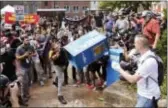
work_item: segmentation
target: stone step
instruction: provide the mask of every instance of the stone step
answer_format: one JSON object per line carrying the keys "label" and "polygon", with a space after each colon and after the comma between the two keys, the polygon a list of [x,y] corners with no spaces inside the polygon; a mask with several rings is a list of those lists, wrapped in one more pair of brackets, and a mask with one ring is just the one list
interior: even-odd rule
{"label": "stone step", "polygon": [[[128,86],[128,83],[121,81],[117,81],[119,82],[116,82],[109,87],[105,89],[103,95],[104,93],[104,101],[105,101],[104,105],[108,107],[134,107],[136,104],[137,99],[136,96],[136,91],[132,89],[133,90],[128,89],[127,84]],[[161,107],[166,107],[167,105],[166,99],[160,99],[158,102],[158,106]]]}
{"label": "stone step", "polygon": [[159,99],[158,106],[164,108],[162,107],[167,107],[167,103],[166,99],[161,99],[160,101]]}
{"label": "stone step", "polygon": [[130,90],[128,88],[126,83],[124,81],[124,83],[121,81],[119,81],[113,84],[113,85],[109,87],[104,90],[104,98],[107,105],[113,107],[134,107],[136,103],[136,91]]}

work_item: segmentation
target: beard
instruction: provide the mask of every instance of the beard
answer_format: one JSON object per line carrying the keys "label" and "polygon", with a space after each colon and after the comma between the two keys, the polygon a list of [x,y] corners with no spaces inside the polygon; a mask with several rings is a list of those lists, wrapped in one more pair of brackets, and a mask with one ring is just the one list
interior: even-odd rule
{"label": "beard", "polygon": [[30,45],[29,43],[24,43],[24,47],[27,51]]}

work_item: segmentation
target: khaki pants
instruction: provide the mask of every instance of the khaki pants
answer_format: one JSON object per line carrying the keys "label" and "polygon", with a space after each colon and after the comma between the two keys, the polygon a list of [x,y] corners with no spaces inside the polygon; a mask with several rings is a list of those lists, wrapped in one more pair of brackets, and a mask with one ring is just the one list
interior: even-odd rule
{"label": "khaki pants", "polygon": [[62,91],[61,93],[62,89],[62,88],[64,80],[64,74],[65,66],[63,67],[56,65],[54,65],[54,69],[56,73],[56,77],[58,78],[58,96],[61,96],[62,95]]}
{"label": "khaki pants", "polygon": [[40,62],[34,62],[34,66],[37,73],[38,81],[44,81],[44,71],[42,67]]}
{"label": "khaki pants", "polygon": [[19,95],[20,91],[18,86],[16,82],[13,83],[9,85],[10,89],[10,101],[12,105],[12,107],[20,107],[19,102]]}

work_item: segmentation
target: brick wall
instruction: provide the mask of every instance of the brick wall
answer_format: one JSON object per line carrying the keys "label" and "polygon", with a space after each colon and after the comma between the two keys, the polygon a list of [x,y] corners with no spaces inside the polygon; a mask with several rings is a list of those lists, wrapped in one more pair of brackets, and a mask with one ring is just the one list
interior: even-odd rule
{"label": "brick wall", "polygon": [[65,7],[69,10],[66,12],[66,16],[77,16],[75,15],[80,16],[84,15],[84,9],[89,8],[90,8],[90,2],[88,1],[48,1],[48,3],[47,3],[44,1],[42,1],[41,5],[42,6],[38,8],[65,8]]}

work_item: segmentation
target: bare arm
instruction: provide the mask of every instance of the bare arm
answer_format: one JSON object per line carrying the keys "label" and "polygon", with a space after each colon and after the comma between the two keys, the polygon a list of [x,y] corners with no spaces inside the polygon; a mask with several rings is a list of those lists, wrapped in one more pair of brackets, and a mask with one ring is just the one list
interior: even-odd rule
{"label": "bare arm", "polygon": [[158,22],[154,23],[154,25],[152,26],[152,30],[155,34],[156,32],[154,44],[153,43],[153,48],[154,50],[157,46],[158,40],[159,42],[160,34],[160,26],[159,22]]}
{"label": "bare arm", "polygon": [[53,60],[57,59],[59,57],[59,53],[54,54],[51,58]]}
{"label": "bare arm", "polygon": [[28,56],[29,54],[27,51],[26,53],[22,55],[16,54],[16,59],[21,60]]}
{"label": "bare arm", "polygon": [[154,50],[157,46],[158,40],[159,42],[160,35],[158,34],[156,34],[155,39],[153,46],[153,48]]}
{"label": "bare arm", "polygon": [[123,54],[125,58],[126,61],[129,61],[130,59],[130,57],[128,55],[127,48],[124,48],[124,53]]}
{"label": "bare arm", "polygon": [[122,69],[119,70],[119,71],[122,76],[129,82],[132,83],[136,83],[140,78],[141,80],[141,76],[140,75],[136,73],[133,75],[130,74]]}

